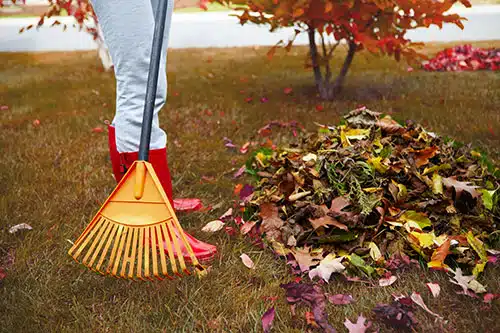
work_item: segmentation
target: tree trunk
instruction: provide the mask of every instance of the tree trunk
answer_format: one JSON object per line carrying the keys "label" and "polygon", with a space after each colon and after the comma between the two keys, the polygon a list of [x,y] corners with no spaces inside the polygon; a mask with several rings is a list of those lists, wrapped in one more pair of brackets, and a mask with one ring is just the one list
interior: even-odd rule
{"label": "tree trunk", "polygon": [[355,43],[351,41],[349,43],[349,47],[348,52],[340,72],[335,81],[333,85],[335,89],[337,89],[339,93],[342,88],[347,74],[354,57],[357,48]]}
{"label": "tree trunk", "polygon": [[321,75],[321,70],[318,59],[318,52],[316,43],[315,38],[315,31],[314,27],[310,26],[309,27],[308,33],[309,39],[309,43],[311,60],[313,68],[315,83],[318,89],[319,89],[323,82],[322,73]]}
{"label": "tree trunk", "polygon": [[318,90],[318,92],[321,98],[327,100],[332,100],[339,94],[343,87],[345,79],[355,54],[357,48],[355,43],[351,41],[348,42],[348,52],[345,59],[339,74],[336,78],[334,82],[330,82],[330,76],[323,77],[318,57],[319,57],[318,50],[315,39],[315,29],[310,24],[308,31],[310,53],[311,61],[313,69],[315,84]]}
{"label": "tree trunk", "polygon": [[349,41],[349,49],[339,74],[333,83],[326,81],[327,80],[322,81],[318,87],[318,90],[321,98],[328,100],[332,100],[336,98],[341,91],[343,87],[345,79],[349,69],[352,62],[357,48],[355,43]]}

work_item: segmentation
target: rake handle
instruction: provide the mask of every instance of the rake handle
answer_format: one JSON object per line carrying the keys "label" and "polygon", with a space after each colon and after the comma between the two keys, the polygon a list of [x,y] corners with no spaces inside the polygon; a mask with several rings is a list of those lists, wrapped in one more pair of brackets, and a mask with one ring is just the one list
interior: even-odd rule
{"label": "rake handle", "polygon": [[158,81],[161,56],[162,46],[165,27],[165,23],[167,11],[167,6],[168,0],[160,0],[158,4],[158,9],[156,13],[153,39],[148,77],[144,110],[138,157],[139,160],[148,161],[153,117]]}

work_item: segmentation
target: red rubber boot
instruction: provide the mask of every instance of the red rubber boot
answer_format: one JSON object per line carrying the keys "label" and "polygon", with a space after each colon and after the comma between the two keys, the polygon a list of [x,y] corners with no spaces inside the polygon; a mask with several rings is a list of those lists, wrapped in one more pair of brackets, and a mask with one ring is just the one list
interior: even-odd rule
{"label": "red rubber boot", "polygon": [[[116,146],[115,128],[109,124],[108,129],[108,142],[113,173],[117,182],[119,182],[129,168],[138,157],[138,152],[124,153],[118,153]],[[172,207],[174,207],[171,178],[170,171],[168,165],[166,148],[162,149],[150,150],[149,156],[149,160],[155,171],[169,200]],[[203,261],[209,260],[213,258],[217,251],[215,246],[198,240],[184,231],[184,233],[194,253],[198,260]],[[179,242],[184,260],[191,261],[190,257],[182,242]],[[174,228],[178,237],[179,237],[177,229]],[[164,251],[167,253],[165,246]]]}

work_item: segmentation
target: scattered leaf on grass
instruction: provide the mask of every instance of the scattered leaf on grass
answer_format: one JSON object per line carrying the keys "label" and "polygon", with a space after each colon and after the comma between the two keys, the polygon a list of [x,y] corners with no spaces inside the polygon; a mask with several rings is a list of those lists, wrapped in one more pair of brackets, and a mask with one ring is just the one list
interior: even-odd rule
{"label": "scattered leaf on grass", "polygon": [[455,271],[450,271],[455,275],[450,279],[450,283],[451,282],[462,287],[463,291],[464,294],[469,295],[468,289],[472,290],[476,293],[485,293],[486,291],[485,287],[478,282],[473,275],[469,276],[463,276],[461,268],[458,267]]}
{"label": "scattered leaf on grass", "polygon": [[367,329],[371,327],[372,324],[370,320],[365,326],[366,318],[362,317],[364,315],[359,315],[356,323],[352,323],[347,317],[345,321],[344,325],[348,330],[349,333],[365,333]]}
{"label": "scattered leaf on grass", "polygon": [[244,252],[240,257],[242,261],[245,266],[251,269],[255,269],[255,265],[251,258],[246,254]]}
{"label": "scattered leaf on grass", "polygon": [[4,278],[5,280],[6,274],[6,273],[3,268],[0,267],[0,284]]}
{"label": "scattered leaf on grass", "polygon": [[337,305],[346,305],[354,302],[354,297],[353,299],[352,295],[342,294],[337,294],[335,295],[328,295],[328,297],[327,297],[330,302],[331,303]]}
{"label": "scattered leaf on grass", "polygon": [[[335,333],[335,330],[328,321],[328,315],[326,311],[326,302],[324,293],[322,291],[320,286],[316,285],[296,283],[297,282],[291,282],[291,283],[279,285],[286,291],[286,301],[293,306],[301,303],[309,306],[312,311],[314,317],[314,321],[323,329],[323,332],[330,333]],[[292,307],[292,314],[294,314],[294,307]]]}
{"label": "scattered leaf on grass", "polygon": [[385,278],[381,278],[379,281],[379,286],[384,287],[392,285],[397,279],[397,277],[393,275],[389,276],[391,277]]}
{"label": "scattered leaf on grass", "polygon": [[11,227],[9,230],[9,233],[13,234],[21,230],[32,230],[32,227],[29,225],[25,223],[21,223]]}
{"label": "scattered leaf on grass", "polygon": [[231,208],[229,208],[225,213],[221,215],[219,219],[222,220],[224,220],[232,217],[233,215],[233,209]]}
{"label": "scattered leaf on grass", "polygon": [[439,284],[437,283],[426,283],[427,286],[434,298],[437,298],[439,296],[440,292],[441,289]]}
{"label": "scattered leaf on grass", "polygon": [[184,199],[174,199],[174,209],[177,211],[195,211],[200,210],[203,206],[203,205],[200,199],[194,198],[188,198]]}
{"label": "scattered leaf on grass", "polygon": [[238,170],[233,176],[233,178],[239,178],[246,170],[246,166],[242,166],[242,168],[241,166],[239,170],[238,168]]}
{"label": "scattered leaf on grass", "polygon": [[246,234],[249,232],[250,232],[257,222],[255,221],[247,221],[242,225],[240,230],[241,234],[245,235]]}
{"label": "scattered leaf on grass", "polygon": [[248,151],[250,144],[250,142],[246,142],[240,149],[240,153],[242,154],[246,154]]}
{"label": "scattered leaf on grass", "polygon": [[275,314],[275,310],[273,306],[266,311],[262,317],[262,324],[264,333],[269,333],[271,330],[272,325],[274,320]]}
{"label": "scattered leaf on grass", "polygon": [[420,306],[422,308],[427,312],[437,318],[442,321],[444,321],[444,318],[437,314],[431,311],[426,305],[424,301],[419,293],[413,292],[411,296],[412,301],[416,304]]}
{"label": "scattered leaf on grass", "polygon": [[[495,299],[500,298],[500,294],[498,294],[488,293],[484,295],[483,301],[486,303],[490,303]],[[0,279],[1,281],[1,277]]]}
{"label": "scattered leaf on grass", "polygon": [[386,304],[380,304],[375,307],[373,311],[376,315],[376,317],[380,320],[386,325],[396,330],[396,332],[410,332],[415,331],[415,327],[417,322],[412,311],[412,300],[406,297],[407,298],[399,298],[388,305]]}
{"label": "scattered leaf on grass", "polygon": [[225,223],[220,220],[213,220],[215,221],[208,222],[202,229],[202,231],[207,232],[215,232],[221,230],[225,225]]}

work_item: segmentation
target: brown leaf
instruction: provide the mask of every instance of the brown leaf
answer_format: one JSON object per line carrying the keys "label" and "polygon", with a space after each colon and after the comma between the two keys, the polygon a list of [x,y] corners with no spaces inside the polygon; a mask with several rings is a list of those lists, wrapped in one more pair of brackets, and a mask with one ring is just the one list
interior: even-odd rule
{"label": "brown leaf", "polygon": [[262,220],[261,229],[262,227],[262,232],[266,234],[266,238],[279,240],[281,237],[281,232],[280,230],[284,223],[278,215],[278,208],[275,204],[269,203],[263,203],[260,208],[260,212],[259,214]]}
{"label": "brown leaf", "polygon": [[328,299],[330,302],[331,303],[337,305],[344,305],[349,304],[354,302],[354,297],[353,299],[352,295],[344,294],[337,294],[335,295],[328,295]]}
{"label": "brown leaf", "polygon": [[343,209],[351,204],[351,202],[345,197],[338,197],[334,199],[333,199],[331,204],[330,211],[336,214],[338,214],[342,213],[342,209]]}
{"label": "brown leaf", "polygon": [[428,266],[436,269],[440,269],[444,267],[444,261],[446,258],[449,253],[450,255],[450,250],[449,252],[451,242],[449,238],[434,251],[432,255],[431,260],[428,264]]}
{"label": "brown leaf", "polygon": [[293,306],[298,303],[303,303],[311,308],[315,322],[322,328],[324,333],[335,333],[336,331],[330,324],[328,321],[328,315],[326,311],[326,301],[324,293],[322,291],[320,286],[316,285],[296,283],[295,281],[287,284],[281,284],[280,287],[286,290],[286,301]]}
{"label": "brown leaf", "polygon": [[314,229],[318,229],[320,227],[324,227],[328,225],[331,225],[343,230],[348,231],[348,227],[344,224],[331,217],[327,215],[316,219],[309,219],[310,222]]}
{"label": "brown leaf", "polygon": [[438,150],[438,146],[431,146],[433,147],[428,147],[421,150],[415,150],[411,149],[410,152],[414,153],[415,164],[418,168],[429,163],[429,159],[433,157],[437,154]]}
{"label": "brown leaf", "polygon": [[376,122],[378,126],[385,131],[389,133],[396,133],[401,131],[405,129],[398,123],[394,120],[388,116],[387,116]]}
{"label": "brown leaf", "polygon": [[251,231],[251,229],[255,226],[256,222],[257,221],[247,221],[241,226],[240,230],[241,234],[245,235],[246,234]]}
{"label": "brown leaf", "polygon": [[310,248],[306,247],[302,248],[296,248],[291,251],[291,252],[300,268],[301,272],[305,272],[309,271],[311,266],[317,265],[320,260],[322,259],[322,255],[315,254],[311,255]]}
{"label": "brown leaf", "polygon": [[459,181],[454,176],[452,177],[444,178],[442,179],[443,185],[447,187],[454,187],[458,198],[464,190],[465,191],[469,193],[470,193],[473,198],[476,198],[482,195],[481,194],[480,192],[475,189],[480,187],[471,185],[470,184],[469,182],[465,182]]}

